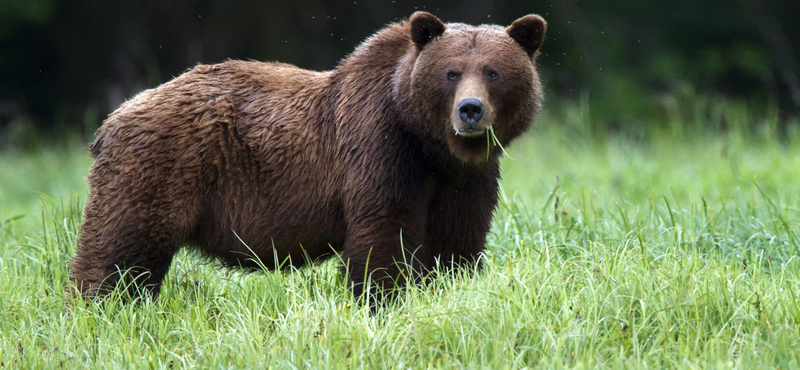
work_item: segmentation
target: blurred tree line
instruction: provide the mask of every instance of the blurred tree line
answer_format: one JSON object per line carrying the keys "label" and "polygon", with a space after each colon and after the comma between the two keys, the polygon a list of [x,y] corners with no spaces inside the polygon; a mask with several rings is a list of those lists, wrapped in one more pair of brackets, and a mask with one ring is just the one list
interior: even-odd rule
{"label": "blurred tree line", "polygon": [[546,85],[547,105],[571,100],[589,103],[593,120],[609,125],[627,125],[648,119],[672,105],[675,96],[719,96],[779,111],[782,117],[796,115],[800,106],[800,69],[798,62],[800,31],[800,0],[676,0],[668,2],[607,0],[474,0],[450,1],[352,0],[345,1],[295,0],[290,2],[181,0],[150,1],[54,0],[0,0],[0,132],[6,126],[73,127],[90,134],[108,113],[133,94],[166,81],[198,63],[216,63],[229,58],[281,61],[312,69],[331,69],[363,40],[388,22],[410,16],[415,10],[429,10],[447,22],[508,24],[524,14],[539,13],[550,23],[540,62]]}

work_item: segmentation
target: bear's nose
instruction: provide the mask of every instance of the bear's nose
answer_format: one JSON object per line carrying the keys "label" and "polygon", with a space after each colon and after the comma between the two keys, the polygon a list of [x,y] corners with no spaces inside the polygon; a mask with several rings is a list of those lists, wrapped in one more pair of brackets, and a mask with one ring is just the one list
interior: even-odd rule
{"label": "bear's nose", "polygon": [[482,118],[484,107],[480,100],[473,98],[469,98],[461,101],[458,106],[458,110],[460,119],[467,124],[469,128],[475,128],[478,121]]}

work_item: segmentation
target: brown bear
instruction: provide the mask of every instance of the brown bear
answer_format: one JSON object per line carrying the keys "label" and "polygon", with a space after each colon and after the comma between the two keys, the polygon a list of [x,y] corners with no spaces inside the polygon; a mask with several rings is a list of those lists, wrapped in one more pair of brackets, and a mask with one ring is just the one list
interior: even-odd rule
{"label": "brown bear", "polygon": [[280,266],[299,266],[340,253],[357,298],[365,292],[366,280],[379,292],[393,284],[403,285],[400,276],[417,277],[439,265],[446,269],[474,265],[482,252],[498,194],[500,151],[531,125],[543,98],[535,61],[546,30],[546,22],[536,14],[522,17],[505,29],[495,25],[445,24],[429,12],[415,12],[409,20],[388,25],[360,45],[332,71],[316,72],[285,64],[233,60],[214,65],[199,65],[161,86],[142,92],[113,112],[98,130],[89,150],[95,159],[88,180],[90,188],[77,255],[71,267],[71,280],[85,297],[103,296],[128,277],[155,296],[176,252],[185,244],[230,266],[271,269]]}

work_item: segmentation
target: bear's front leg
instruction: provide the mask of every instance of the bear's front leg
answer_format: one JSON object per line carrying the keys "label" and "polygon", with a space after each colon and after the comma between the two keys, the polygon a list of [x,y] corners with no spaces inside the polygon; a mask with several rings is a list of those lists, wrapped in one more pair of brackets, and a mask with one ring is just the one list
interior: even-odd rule
{"label": "bear's front leg", "polygon": [[402,288],[410,280],[416,280],[430,265],[430,256],[422,244],[423,227],[418,219],[410,222],[399,222],[395,219],[396,215],[375,215],[371,217],[366,217],[354,223],[349,227],[342,256],[350,277],[354,297],[359,298],[370,289],[371,297],[379,301],[383,295],[390,294],[396,288]]}
{"label": "bear's front leg", "polygon": [[498,198],[499,165],[496,160],[480,168],[477,168],[445,183],[440,184],[431,201],[425,239],[432,257],[437,260],[441,270],[450,271],[456,268],[470,269],[476,264],[485,248],[486,236],[490,228],[493,214]]}
{"label": "bear's front leg", "polygon": [[345,212],[347,223],[347,229],[342,257],[351,281],[353,292],[356,298],[361,298],[366,292],[373,293],[367,298],[373,303],[381,301],[383,296],[406,285],[409,280],[416,280],[432,266],[432,259],[424,243],[428,207],[432,192],[432,181],[417,177],[406,177],[401,180],[379,180],[375,177],[365,176],[360,179],[376,181],[365,181],[351,190],[345,202]]}

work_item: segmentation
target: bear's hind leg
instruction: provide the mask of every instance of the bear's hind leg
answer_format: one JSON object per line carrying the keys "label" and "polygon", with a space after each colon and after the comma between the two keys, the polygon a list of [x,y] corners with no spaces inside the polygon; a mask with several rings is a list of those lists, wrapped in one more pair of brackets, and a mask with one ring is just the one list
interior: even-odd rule
{"label": "bear's hind leg", "polygon": [[124,215],[113,216],[109,219],[105,219],[90,211],[93,204],[89,204],[76,257],[71,268],[71,279],[80,293],[85,297],[102,297],[116,289],[124,289],[129,297],[136,298],[146,292],[154,297],[158,294],[162,281],[168,270],[174,255],[183,241],[178,232],[172,230],[164,225],[150,225],[144,220],[138,219],[129,212]]}
{"label": "bear's hind leg", "polygon": [[[185,241],[194,226],[197,210],[194,197],[184,194],[172,194],[167,191],[157,196],[154,192],[165,187],[155,187],[129,192],[99,181],[95,174],[89,177],[92,191],[85,207],[83,226],[76,257],[71,267],[71,280],[78,292],[88,298],[105,296],[116,288],[124,288],[133,299],[145,292],[157,297],[163,279],[168,270],[174,255]],[[137,196],[127,198],[133,193]]]}

